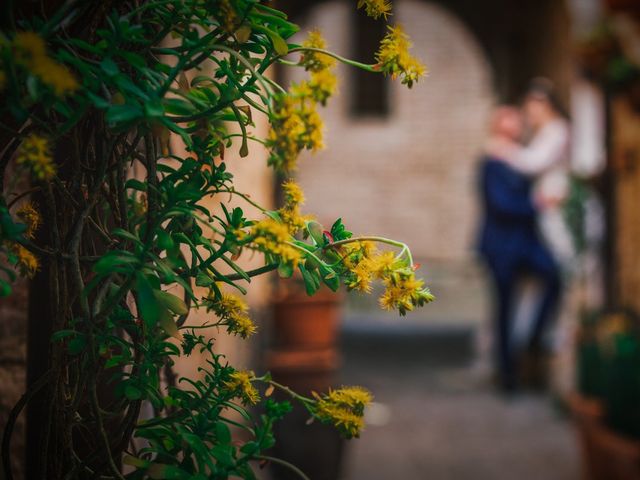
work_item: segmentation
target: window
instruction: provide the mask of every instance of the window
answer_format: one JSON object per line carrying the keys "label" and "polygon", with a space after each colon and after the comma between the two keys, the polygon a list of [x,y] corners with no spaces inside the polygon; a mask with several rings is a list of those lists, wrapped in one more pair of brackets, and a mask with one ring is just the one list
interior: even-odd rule
{"label": "window", "polygon": [[[389,80],[382,75],[376,75],[354,68],[351,72],[351,115],[358,117],[385,117],[389,112]],[[376,21],[354,9],[351,22],[354,26],[352,39],[353,51],[352,55],[355,60],[365,63],[373,63],[378,46],[385,33],[386,23],[381,21]]]}

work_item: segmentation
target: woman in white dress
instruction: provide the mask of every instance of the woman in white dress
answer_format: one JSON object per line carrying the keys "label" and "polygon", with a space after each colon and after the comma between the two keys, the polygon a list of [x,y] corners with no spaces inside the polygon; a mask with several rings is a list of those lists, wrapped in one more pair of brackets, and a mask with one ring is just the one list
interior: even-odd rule
{"label": "woman in white dress", "polygon": [[545,79],[536,79],[532,83],[523,105],[523,110],[527,124],[532,131],[532,138],[526,146],[512,146],[512,151],[507,155],[513,168],[535,179],[534,200],[540,211],[538,218],[540,231],[560,264],[567,265],[574,255],[573,242],[565,220],[562,207],[569,194],[570,142],[570,126],[555,95],[552,83]]}

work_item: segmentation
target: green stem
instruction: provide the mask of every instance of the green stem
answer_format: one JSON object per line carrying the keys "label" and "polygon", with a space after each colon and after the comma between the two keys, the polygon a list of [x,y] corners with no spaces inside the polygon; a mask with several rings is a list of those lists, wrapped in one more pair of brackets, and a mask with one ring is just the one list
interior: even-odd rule
{"label": "green stem", "polygon": [[290,54],[298,52],[311,51],[324,54],[337,60],[345,64],[368,71],[373,72],[379,72],[375,68],[375,64],[367,64],[359,62],[343,57],[332,52],[324,49],[315,48],[311,47],[299,47],[288,50],[290,51],[285,55],[280,56],[275,58],[278,60]]}
{"label": "green stem", "polygon": [[298,475],[301,479],[306,480],[310,480],[310,478],[304,474],[301,470],[296,467],[288,462],[277,458],[265,455],[256,455],[255,458],[262,460],[266,460],[283,466],[287,468]]}
{"label": "green stem", "polygon": [[362,241],[370,241],[387,244],[392,246],[397,247],[402,249],[396,258],[402,258],[402,256],[406,254],[409,261],[410,266],[413,267],[414,265],[412,256],[411,252],[409,248],[405,243],[389,239],[384,237],[372,236],[363,236],[361,237],[354,237],[347,239],[338,241],[327,245],[322,248],[325,249],[332,247],[339,246],[351,243]]}
{"label": "green stem", "polygon": [[236,190],[232,188],[233,189],[217,190],[216,189],[215,194],[222,193],[228,193],[236,195],[240,197],[248,203],[256,208],[262,212],[266,214],[267,210],[255,202],[250,199],[247,195],[237,191]]}
{"label": "green stem", "polygon": [[286,244],[293,247],[302,252],[306,255],[311,257],[322,265],[327,266],[326,262],[321,259],[313,253],[306,249],[292,242],[287,241]]}

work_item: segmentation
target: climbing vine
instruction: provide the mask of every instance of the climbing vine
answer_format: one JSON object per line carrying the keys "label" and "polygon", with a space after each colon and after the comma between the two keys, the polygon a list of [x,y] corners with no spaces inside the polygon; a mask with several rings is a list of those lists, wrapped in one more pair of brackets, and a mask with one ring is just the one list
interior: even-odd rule
{"label": "climbing vine", "polygon": [[[245,339],[257,331],[243,297],[253,277],[274,271],[286,279],[298,271],[310,296],[321,288],[370,291],[373,280],[384,284],[380,307],[405,313],[433,300],[405,244],[382,237],[352,235],[339,219],[325,227],[303,212],[304,194],[293,179],[283,183],[284,204],[272,211],[255,204],[250,192],[237,191],[227,165],[247,156],[253,148],[268,150],[268,164],[283,174],[294,172],[300,152],[323,148],[323,128],[319,110],[336,91],[338,80],[333,70],[337,62],[395,78],[410,87],[424,74],[424,66],[410,54],[410,41],[400,25],[390,25],[372,64],[356,62],[329,51],[320,31],[312,31],[300,45],[290,42],[298,28],[281,12],[257,0],[66,0],[35,9],[5,1],[0,42],[0,258],[0,295],[9,296],[16,276],[46,275],[47,292],[31,292],[46,297],[54,330],[49,355],[50,370],[32,385],[12,414],[4,434],[2,451],[6,478],[12,478],[8,451],[15,418],[37,389],[46,389],[50,406],[41,457],[47,478],[254,478],[253,469],[274,442],[271,426],[291,409],[289,403],[271,400],[272,389],[280,389],[308,409],[310,417],[334,425],[347,438],[359,436],[370,393],[360,387],[346,387],[305,397],[263,375],[234,368],[217,350],[215,340],[200,334],[202,326],[213,327]],[[176,358],[196,352],[205,355],[206,361],[194,375],[176,380],[169,374]],[[286,87],[274,82],[270,67],[305,69],[308,78]],[[384,22],[393,12],[386,0],[358,0],[356,7]],[[247,272],[237,262],[254,251],[264,256],[264,265]],[[206,324],[194,325],[188,314],[198,308],[209,312]],[[253,134],[256,123],[265,119],[271,127],[265,138]],[[262,213],[250,219],[243,208],[229,206],[232,198]],[[218,202],[214,209],[205,208],[204,198]],[[348,183],[336,171],[336,181]]]}

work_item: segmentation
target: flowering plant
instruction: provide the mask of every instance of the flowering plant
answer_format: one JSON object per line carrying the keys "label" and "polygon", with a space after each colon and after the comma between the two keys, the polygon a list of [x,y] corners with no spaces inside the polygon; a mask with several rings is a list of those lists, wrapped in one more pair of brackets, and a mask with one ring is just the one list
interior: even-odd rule
{"label": "flowering plant", "polygon": [[[215,349],[214,340],[198,333],[202,325],[189,324],[189,311],[200,307],[212,313],[209,323],[245,339],[257,331],[242,297],[251,278],[275,270],[284,278],[299,270],[309,296],[323,286],[368,292],[376,278],[387,286],[379,304],[403,314],[434,299],[416,274],[408,246],[382,237],[354,237],[339,220],[327,228],[302,213],[303,193],[292,179],[283,185],[285,203],[277,210],[266,210],[236,188],[227,167],[234,144],[240,157],[248,156],[250,142],[268,148],[268,163],[280,172],[293,172],[300,151],[322,149],[322,121],[317,111],[336,90],[335,61],[395,77],[411,87],[425,69],[409,52],[410,43],[399,25],[390,27],[373,64],[355,62],[330,52],[319,32],[313,31],[300,46],[289,41],[298,28],[282,13],[256,0],[124,0],[117,2],[66,1],[38,15],[14,8],[0,36],[0,145],[0,255],[4,256],[0,292],[9,296],[15,276],[47,275],[48,292],[39,292],[47,301],[54,330],[47,374],[33,384],[12,414],[4,434],[3,453],[6,478],[12,478],[8,458],[13,423],[20,409],[39,388],[47,392],[50,407],[40,456],[46,478],[254,478],[253,462],[267,459],[263,452],[274,444],[271,427],[290,407],[267,398],[278,387],[305,406],[312,417],[335,425],[345,437],[358,437],[369,392],[352,386],[305,398],[269,378],[233,368]],[[176,357],[189,355],[196,350],[208,356],[195,377],[172,381],[171,368]],[[310,77],[286,89],[271,79],[268,68],[276,64],[306,69]],[[392,8],[386,0],[359,0],[358,6],[375,18],[387,18]],[[236,262],[248,251],[262,252],[265,264],[247,272]],[[227,199],[234,196],[262,211],[262,218],[247,218],[243,208],[228,208]],[[264,116],[271,126],[265,139],[251,134],[256,116]],[[210,212],[201,200],[218,195],[220,208]],[[171,149],[170,136],[179,136],[186,154]],[[249,407],[262,402],[263,414],[254,419]],[[153,418],[141,419],[143,405],[153,407]]]}

